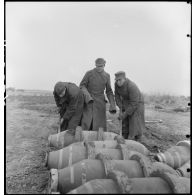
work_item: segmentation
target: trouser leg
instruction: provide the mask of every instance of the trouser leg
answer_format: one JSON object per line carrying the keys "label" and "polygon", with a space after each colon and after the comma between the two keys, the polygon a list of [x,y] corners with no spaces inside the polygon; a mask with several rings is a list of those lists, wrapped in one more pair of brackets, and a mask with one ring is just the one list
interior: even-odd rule
{"label": "trouser leg", "polygon": [[128,139],[129,131],[129,122],[128,117],[122,121],[122,136],[125,138],[123,139]]}
{"label": "trouser leg", "polygon": [[[62,122],[64,123],[60,124],[60,128],[61,132],[66,130],[68,125],[68,121],[64,121]],[[60,114],[60,117],[61,119],[66,111],[66,106],[65,105],[61,107],[59,114]]]}
{"label": "trouser leg", "polygon": [[141,141],[142,139],[142,135],[136,135],[134,138],[135,141]]}

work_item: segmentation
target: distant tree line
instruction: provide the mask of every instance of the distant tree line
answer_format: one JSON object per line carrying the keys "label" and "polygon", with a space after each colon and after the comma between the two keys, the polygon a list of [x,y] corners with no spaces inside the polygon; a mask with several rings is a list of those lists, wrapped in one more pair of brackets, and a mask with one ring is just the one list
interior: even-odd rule
{"label": "distant tree line", "polygon": [[15,91],[19,91],[24,92],[26,90],[22,89],[16,89],[13,87],[9,87],[5,89],[7,90],[5,91],[10,91],[14,92]]}

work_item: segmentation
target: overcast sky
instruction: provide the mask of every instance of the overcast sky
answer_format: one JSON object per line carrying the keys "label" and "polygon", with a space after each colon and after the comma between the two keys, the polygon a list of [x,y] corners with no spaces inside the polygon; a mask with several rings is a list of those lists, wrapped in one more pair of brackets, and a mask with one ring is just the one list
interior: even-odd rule
{"label": "overcast sky", "polygon": [[120,70],[126,71],[127,77],[134,81],[143,92],[151,93],[162,93],[174,95],[190,95],[190,38],[186,37],[186,34],[190,33],[190,5],[184,2],[95,2],[10,2],[6,2],[6,49],[7,53],[6,60],[6,76],[7,87],[11,87],[29,89],[41,89],[52,90],[57,81],[70,81],[79,84],[86,71],[93,68],[95,59],[102,56],[107,62],[105,69],[111,76],[111,82],[113,87],[114,81],[114,73]]}

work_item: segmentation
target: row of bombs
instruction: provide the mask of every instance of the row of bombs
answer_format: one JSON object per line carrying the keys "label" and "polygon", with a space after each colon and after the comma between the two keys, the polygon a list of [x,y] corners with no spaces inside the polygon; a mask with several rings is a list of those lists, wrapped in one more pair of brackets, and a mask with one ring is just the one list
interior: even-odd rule
{"label": "row of bombs", "polygon": [[[74,193],[78,194],[83,193],[164,193],[190,193],[190,141],[183,141],[179,142],[164,153],[153,154],[141,143],[131,140],[125,140],[117,134],[110,132],[103,132],[102,128],[97,131],[84,131],[79,127],[74,131],[68,130],[54,135],[50,135],[48,139],[50,146],[60,150],[53,151],[46,154],[46,165],[50,170],[49,193]],[[154,160],[150,158],[154,156]]]}

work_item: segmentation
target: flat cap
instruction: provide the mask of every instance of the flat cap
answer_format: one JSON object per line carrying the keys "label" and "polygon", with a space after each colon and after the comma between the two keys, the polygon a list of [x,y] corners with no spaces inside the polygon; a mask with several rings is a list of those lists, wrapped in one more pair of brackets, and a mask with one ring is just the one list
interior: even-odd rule
{"label": "flat cap", "polygon": [[115,76],[116,78],[121,77],[126,77],[126,75],[124,71],[117,71],[119,72],[115,73]]}
{"label": "flat cap", "polygon": [[65,86],[63,83],[64,82],[57,82],[54,87],[54,91],[59,95],[61,94],[66,87]]}
{"label": "flat cap", "polygon": [[102,58],[97,58],[95,61],[95,62],[97,65],[100,64],[105,64],[107,62]]}

